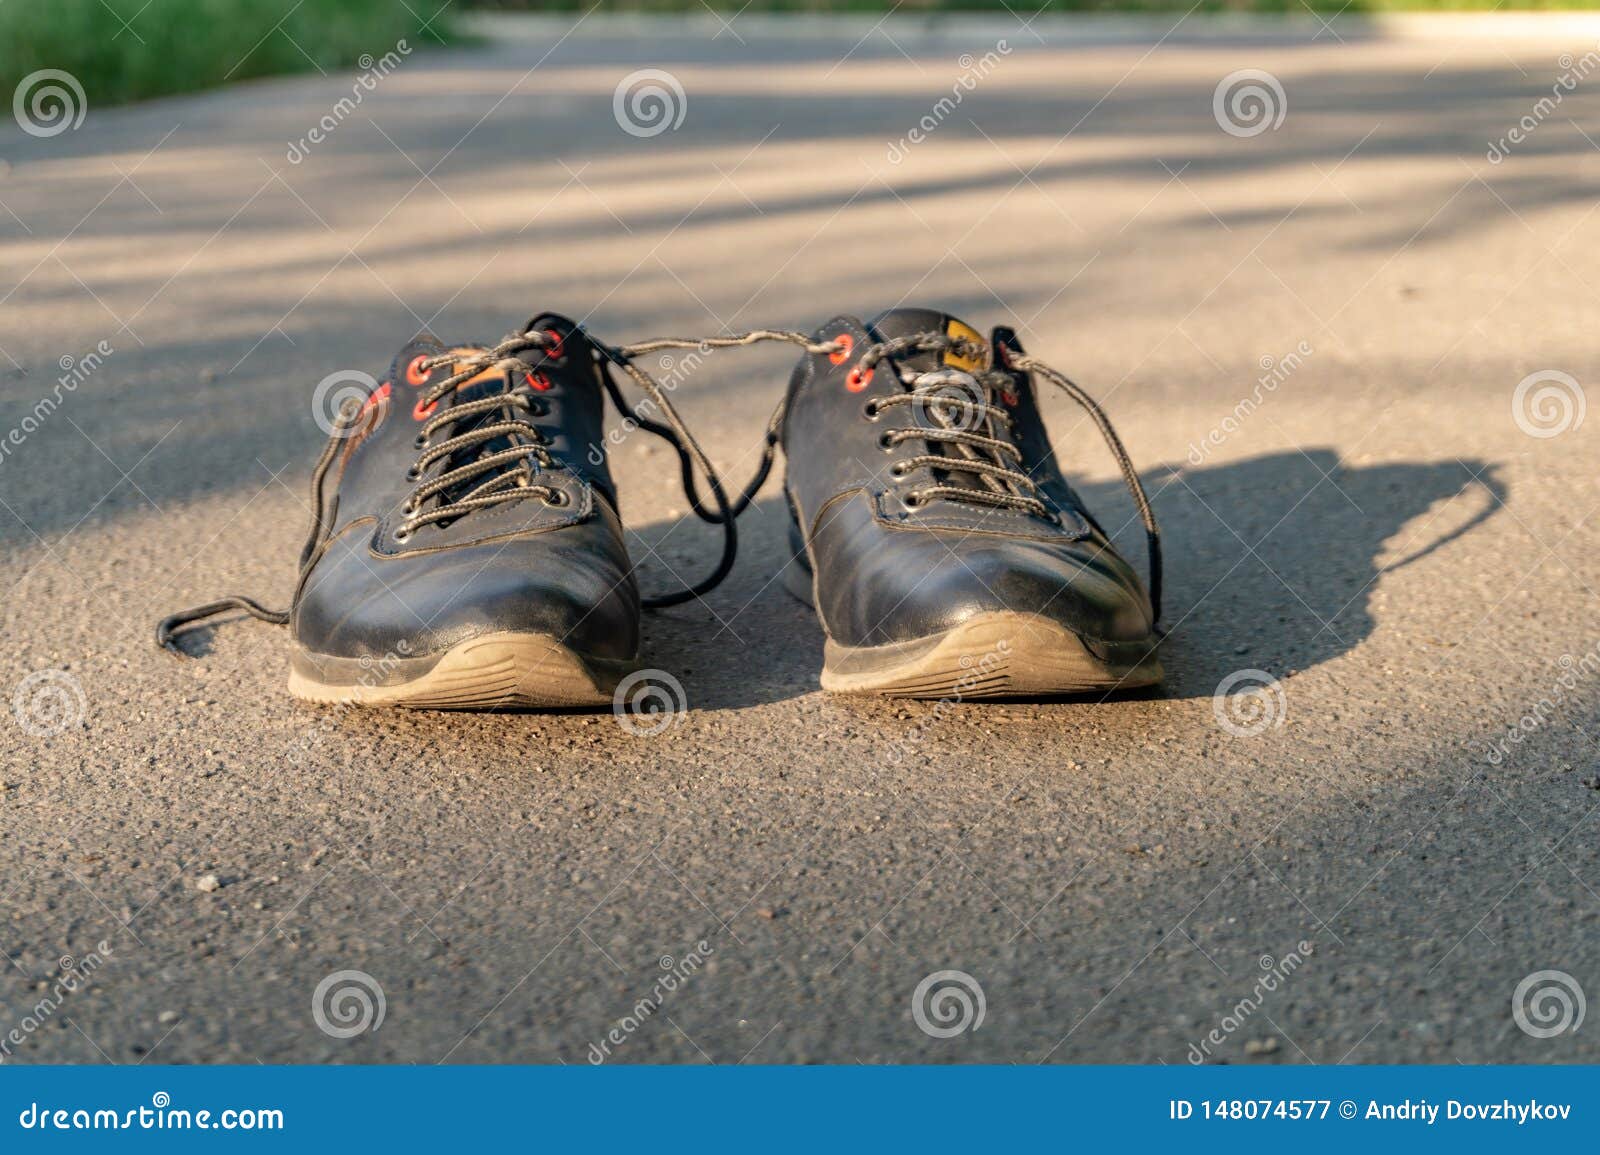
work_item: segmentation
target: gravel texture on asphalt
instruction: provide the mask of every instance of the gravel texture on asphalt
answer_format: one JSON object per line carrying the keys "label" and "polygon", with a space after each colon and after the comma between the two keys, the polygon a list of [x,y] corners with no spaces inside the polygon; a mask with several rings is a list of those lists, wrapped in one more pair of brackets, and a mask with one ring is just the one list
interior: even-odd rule
{"label": "gravel texture on asphalt", "polygon": [[[1600,90],[1580,83],[1538,108],[1599,38],[1590,32],[1461,33],[1448,23],[1274,33],[1185,22],[1086,38],[1049,22],[779,24],[502,22],[479,48],[411,52],[367,91],[350,75],[268,81],[88,115],[54,137],[0,130],[0,572],[6,589],[0,683],[0,1034],[8,1061],[347,1062],[1594,1062],[1597,1025],[1537,1038],[1552,999],[1518,984],[1545,970],[1600,998],[1600,471],[1600,418],[1576,419],[1598,383]],[[1168,542],[1166,687],[1110,701],[983,704],[849,700],[818,692],[822,637],[812,614],[779,588],[787,516],[775,481],[746,518],[736,574],[706,600],[647,617],[645,662],[679,681],[688,707],[653,737],[611,715],[330,712],[288,699],[286,632],[245,621],[202,635],[199,660],[179,663],[151,644],[156,616],[229,590],[285,601],[307,519],[304,486],[322,441],[312,391],[334,370],[376,371],[423,324],[447,339],[491,338],[546,307],[572,313],[610,341],[815,323],[904,302],[943,306],[982,327],[1005,321],[1103,401],[1144,474]],[[679,372],[676,401],[721,468],[743,481],[792,359],[787,348],[712,353]],[[709,566],[716,535],[688,517],[670,450],[638,431],[613,446],[632,545],[652,590]],[[1101,519],[1142,560],[1134,512],[1092,427],[1065,398],[1044,398],[1061,459]],[[639,69],[666,70],[670,126],[619,123],[618,85]],[[1268,123],[1257,133],[1217,88],[1238,69],[1260,69]],[[86,974],[56,1000],[63,965]]]}

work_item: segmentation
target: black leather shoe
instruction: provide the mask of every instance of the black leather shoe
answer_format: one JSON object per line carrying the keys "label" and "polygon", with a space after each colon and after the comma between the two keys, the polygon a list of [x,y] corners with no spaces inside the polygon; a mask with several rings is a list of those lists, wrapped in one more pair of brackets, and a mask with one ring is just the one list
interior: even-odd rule
{"label": "black leather shoe", "polygon": [[247,598],[229,598],[170,617],[158,626],[158,642],[177,651],[173,636],[180,627],[233,609],[290,626],[294,642],[289,690],[311,701],[437,708],[549,707],[607,704],[639,652],[641,602],[616,511],[616,494],[604,456],[603,387],[624,407],[606,368],[616,358],[566,318],[546,313],[493,347],[445,347],[426,335],[403,347],[380,382],[342,407],[312,483],[313,524],[289,611],[269,611]]}
{"label": "black leather shoe", "polygon": [[1117,456],[1150,532],[1153,592],[1159,593],[1159,548],[1155,523],[1128,458],[1096,405],[1067,379],[1027,357],[1010,329],[996,329],[989,340],[941,311],[893,309],[865,324],[842,315],[816,331],[811,340],[834,351],[807,353],[792,376],[780,424],[795,558],[784,574],[790,590],[816,609],[826,634],[824,689],[921,697],[1045,696],[1145,686],[1161,681],[1155,602],[1058,470],[1033,392],[1035,374],[1060,386],[1091,411]]}

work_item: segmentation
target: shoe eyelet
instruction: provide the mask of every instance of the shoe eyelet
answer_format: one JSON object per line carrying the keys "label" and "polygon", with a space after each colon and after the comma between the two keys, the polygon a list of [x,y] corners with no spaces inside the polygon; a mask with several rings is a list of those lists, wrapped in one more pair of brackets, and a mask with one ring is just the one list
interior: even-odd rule
{"label": "shoe eyelet", "polygon": [[553,344],[543,350],[544,354],[550,360],[560,360],[564,355],[564,338],[553,329],[544,329],[543,334],[551,338]]}
{"label": "shoe eyelet", "polygon": [[430,403],[424,404],[424,399],[420,399],[414,408],[412,414],[415,421],[424,421],[430,418],[434,413],[437,408],[438,402],[436,401]]}
{"label": "shoe eyelet", "polygon": [[907,476],[908,471],[904,468],[903,463],[896,463],[890,467],[889,472],[890,476],[896,479],[902,479]]}
{"label": "shoe eyelet", "polygon": [[393,539],[396,543],[403,544],[409,540],[412,535],[412,531],[404,527],[397,528],[393,535]]}
{"label": "shoe eyelet", "polygon": [[406,480],[414,482],[420,480],[422,476],[422,471],[414,465],[406,471]]}
{"label": "shoe eyelet", "polygon": [[555,490],[543,497],[544,504],[551,507],[559,508],[568,505],[570,500],[565,492],[560,490]]}
{"label": "shoe eyelet", "polygon": [[420,387],[427,382],[429,375],[428,371],[423,368],[423,364],[430,358],[425,354],[413,358],[406,368],[405,373],[407,382],[415,387]]}
{"label": "shoe eyelet", "polygon": [[893,431],[888,431],[878,437],[878,444],[880,448],[886,452],[892,452],[898,447],[898,443],[894,436]]}
{"label": "shoe eyelet", "polygon": [[414,447],[419,450],[427,449],[429,443],[427,437],[422,434],[418,434],[414,441]]}
{"label": "shoe eyelet", "polygon": [[526,382],[532,389],[542,392],[552,389],[552,384],[548,377],[541,373],[534,371],[525,373]]}
{"label": "shoe eyelet", "polygon": [[863,391],[870,383],[876,370],[870,369],[864,372],[858,367],[852,369],[847,376],[845,384],[848,391],[857,393]]}
{"label": "shoe eyelet", "polygon": [[854,337],[847,333],[841,333],[833,338],[834,343],[841,347],[828,354],[830,362],[835,365],[843,364],[848,358],[854,346]]}
{"label": "shoe eyelet", "polygon": [[875,422],[881,418],[881,412],[879,404],[876,400],[869,400],[863,407],[863,414],[866,420]]}
{"label": "shoe eyelet", "polygon": [[918,509],[925,504],[923,498],[918,494],[914,492],[903,495],[902,499],[902,503],[907,509],[912,510]]}

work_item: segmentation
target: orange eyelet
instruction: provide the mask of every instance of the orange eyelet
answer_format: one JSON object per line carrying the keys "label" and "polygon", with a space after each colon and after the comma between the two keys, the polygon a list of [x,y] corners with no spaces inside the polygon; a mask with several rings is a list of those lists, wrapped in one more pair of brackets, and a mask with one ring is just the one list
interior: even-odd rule
{"label": "orange eyelet", "polygon": [[424,404],[424,400],[420,398],[412,412],[413,420],[420,421],[424,421],[431,417],[437,408],[438,403],[437,400],[431,403]]}
{"label": "orange eyelet", "polygon": [[422,363],[428,359],[427,355],[420,355],[412,359],[405,371],[406,379],[410,385],[420,387],[428,381],[428,372],[422,368]]}
{"label": "orange eyelet", "polygon": [[530,387],[538,391],[547,391],[552,388],[552,383],[544,374],[535,372],[529,372],[525,374],[525,380]]}
{"label": "orange eyelet", "polygon": [[1002,390],[1000,395],[1003,402],[1008,408],[1015,408],[1019,402],[1019,398],[1017,394],[1010,390]]}
{"label": "orange eyelet", "polygon": [[847,333],[843,333],[836,336],[833,341],[842,347],[828,354],[829,359],[832,364],[837,365],[844,363],[848,358],[853,348],[854,342],[853,337]]}
{"label": "orange eyelet", "polygon": [[851,392],[861,392],[870,384],[875,370],[870,369],[863,373],[858,367],[851,370],[846,379],[846,388]]}
{"label": "orange eyelet", "polygon": [[563,356],[564,344],[564,338],[558,333],[551,329],[547,329],[542,332],[551,338],[554,344],[544,350],[546,356],[551,359],[558,359]]}
{"label": "orange eyelet", "polygon": [[366,412],[388,398],[391,392],[390,382],[383,382],[364,402],[361,412]]}

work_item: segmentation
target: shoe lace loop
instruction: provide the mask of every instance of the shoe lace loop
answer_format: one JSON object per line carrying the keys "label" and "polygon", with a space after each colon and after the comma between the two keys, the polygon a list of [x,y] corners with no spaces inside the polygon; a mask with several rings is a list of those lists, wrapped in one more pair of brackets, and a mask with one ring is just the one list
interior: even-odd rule
{"label": "shoe lace loop", "polygon": [[[534,366],[520,354],[537,351],[541,359],[555,348],[555,338],[541,331],[510,335],[494,347],[466,356],[448,352],[420,360],[419,368],[426,372],[451,364],[455,371],[428,389],[419,399],[418,410],[426,411],[470,381],[487,372],[499,372],[508,383],[522,374],[524,381],[501,392],[442,408],[424,423],[418,439],[421,452],[408,476],[419,481],[401,508],[406,518],[396,527],[396,538],[403,542],[425,525],[450,522],[477,509],[532,496],[556,506],[566,499],[559,488],[535,483],[537,471],[562,467],[547,449],[548,439],[534,423],[523,416],[541,414],[525,376]],[[443,474],[424,480],[427,471],[441,461],[448,466]],[[435,444],[432,438],[446,428],[462,430]],[[489,450],[495,442],[507,442],[504,448]],[[462,486],[481,478],[476,485],[464,490]],[[436,498],[440,500],[429,509],[423,506]]]}
{"label": "shoe lace loop", "polygon": [[[1023,457],[1013,438],[1012,418],[1004,408],[993,403],[996,393],[1014,388],[1010,373],[993,368],[973,374],[961,374],[978,388],[968,397],[951,396],[952,377],[943,371],[901,371],[909,392],[873,399],[879,411],[902,405],[920,407],[933,421],[884,433],[896,442],[915,439],[951,446],[955,454],[920,455],[901,463],[907,473],[924,464],[946,472],[937,484],[915,490],[917,502],[940,498],[1048,515],[1034,479],[1019,467]],[[665,349],[724,348],[774,341],[793,344],[812,354],[859,354],[854,367],[857,380],[869,375],[883,362],[922,352],[948,353],[983,364],[991,364],[989,343],[929,331],[887,339],[856,349],[852,341],[818,341],[806,334],[789,330],[761,329],[721,338],[661,338],[621,347],[614,352],[623,359]],[[1033,373],[1058,388],[1089,414],[1114,458],[1146,532],[1149,592],[1154,617],[1159,619],[1162,584],[1161,534],[1152,506],[1123,443],[1101,406],[1070,378],[1034,357],[1006,348],[1006,363],[1011,369]],[[696,515],[715,524],[742,514],[769,476],[780,439],[784,401],[780,401],[767,425],[761,460],[753,477],[731,504],[713,487],[719,510],[710,512],[701,501],[687,457],[681,451],[684,490]],[[634,365],[628,372],[664,404],[664,390]],[[953,474],[975,476],[977,484],[964,484]]]}
{"label": "shoe lace loop", "polygon": [[[916,502],[946,499],[1049,516],[1035,481],[1023,468],[1009,412],[994,403],[996,393],[1013,387],[1012,377],[1000,368],[973,373],[901,370],[908,391],[873,400],[878,412],[906,405],[924,418],[914,426],[888,430],[883,437],[894,444],[914,438],[952,451],[916,455],[899,463],[905,474],[925,465],[936,470],[935,484],[908,493]],[[410,474],[419,481],[402,509],[407,515],[396,536],[504,501],[534,496],[557,505],[565,493],[532,481],[537,470],[559,467],[541,431],[513,411],[538,412],[530,391],[519,385],[507,391],[444,408],[426,422],[419,438],[420,455]],[[761,460],[751,480],[731,502],[716,470],[671,403],[668,390],[634,360],[660,350],[746,347],[765,342],[787,342],[813,354],[851,354],[854,343],[819,340],[792,330],[759,329],[725,337],[663,338],[613,347],[589,338],[598,355],[602,382],[620,415],[671,444],[679,459],[683,491],[697,518],[724,527],[722,556],[709,576],[676,592],[640,599],[648,609],[681,604],[711,591],[730,573],[737,553],[737,521],[770,475],[782,431],[783,401],[777,406],[765,430]],[[1034,373],[1067,394],[1090,415],[1115,459],[1147,533],[1150,604],[1159,619],[1162,576],[1160,533],[1151,505],[1125,447],[1099,404],[1068,377],[1033,357],[1007,349],[1007,364],[1013,369]],[[422,360],[423,370],[453,363],[456,371],[429,388],[418,404],[423,411],[487,369],[500,369],[510,378],[529,367],[520,354],[534,349],[548,356],[557,340],[550,334],[533,331],[510,335],[492,348],[471,355],[444,353]],[[298,578],[302,581],[334,527],[323,495],[327,473],[363,408],[353,399],[342,408],[311,478],[312,523],[300,557]],[[869,375],[881,362],[920,352],[949,353],[987,365],[989,344],[927,331],[863,346],[855,365],[857,375]],[[156,644],[181,657],[174,638],[182,628],[234,610],[276,625],[288,624],[291,611],[271,609],[244,595],[233,595],[164,617],[156,626]],[[626,402],[612,372],[615,366],[642,388],[664,420],[658,422]],[[434,445],[430,438],[446,425],[502,413]],[[420,480],[434,463],[464,455],[469,459],[432,479]],[[713,499],[710,507],[702,500],[695,471],[704,478]],[[502,437],[512,440],[510,447],[486,453],[481,448]],[[477,485],[451,497],[450,490],[481,477]],[[440,503],[424,511],[423,504],[443,495]]]}
{"label": "shoe lace loop", "polygon": [[[402,542],[423,525],[446,521],[500,502],[536,496],[555,506],[567,500],[564,491],[532,482],[537,470],[561,467],[541,430],[509,409],[540,415],[544,409],[523,384],[506,391],[441,409],[423,425],[418,438],[419,457],[406,476],[418,482],[400,508],[406,517],[396,528],[396,538]],[[737,549],[735,518],[747,505],[752,492],[733,509],[727,502],[720,477],[675,410],[662,387],[629,360],[639,349],[608,347],[589,336],[589,344],[598,351],[602,382],[621,414],[668,441],[681,459],[686,494],[699,517],[725,528],[724,552],[712,575],[678,592],[640,599],[646,608],[676,605],[708,593],[730,573]],[[422,359],[417,368],[426,372],[450,363],[455,369],[420,396],[417,409],[423,412],[486,370],[499,370],[511,378],[530,369],[521,354],[534,349],[548,356],[559,340],[551,334],[532,331],[511,335],[489,349],[466,355],[445,353]],[[311,476],[312,523],[300,555],[296,587],[301,584],[335,527],[323,492],[330,469],[362,413],[362,404],[352,398],[335,416],[329,438]],[[292,611],[272,609],[245,595],[231,595],[163,617],[156,625],[156,644],[179,658],[186,656],[175,640],[184,629],[229,612],[242,612],[273,625],[288,625]],[[647,419],[626,402],[612,377],[611,366],[616,364],[647,390],[665,423]],[[700,502],[692,472],[701,470],[718,504],[714,512]],[[498,414],[500,419],[486,420],[436,444],[431,440],[441,429]],[[426,471],[438,461],[467,458],[439,475],[423,480]],[[503,438],[512,440],[508,448],[483,453],[484,447]],[[453,494],[452,490],[482,477],[467,491]],[[423,505],[440,496],[442,501],[428,509]],[[715,340],[718,345],[750,342]]]}

